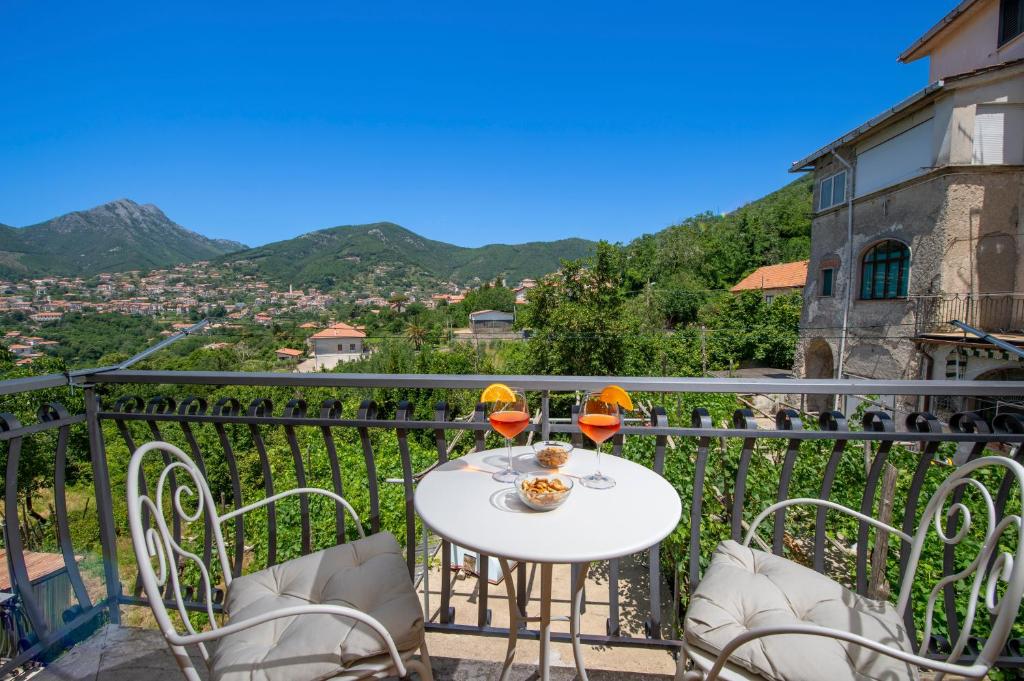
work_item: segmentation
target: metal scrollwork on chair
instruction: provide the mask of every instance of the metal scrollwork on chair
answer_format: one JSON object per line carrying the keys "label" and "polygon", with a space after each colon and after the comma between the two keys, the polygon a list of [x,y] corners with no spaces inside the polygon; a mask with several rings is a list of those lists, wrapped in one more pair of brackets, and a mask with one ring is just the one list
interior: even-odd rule
{"label": "metal scrollwork on chair", "polygon": [[[138,449],[129,466],[129,520],[133,536],[144,536],[144,547],[136,543],[135,550],[140,569],[140,577],[161,629],[165,631],[176,631],[164,607],[161,597],[170,582],[176,609],[186,630],[193,635],[197,633],[186,602],[180,571],[174,568],[180,558],[195,565],[199,572],[202,600],[211,628],[217,628],[218,624],[214,608],[212,576],[209,569],[200,556],[177,543],[169,527],[165,510],[169,510],[185,525],[202,521],[204,512],[209,514],[216,538],[223,575],[230,581],[230,567],[223,549],[223,542],[217,522],[217,514],[208,485],[198,468],[180,449],[157,442],[149,442]],[[142,493],[137,482],[146,453],[155,449],[175,457],[162,470],[155,486],[155,497]],[[171,488],[169,477],[178,469],[187,477]],[[142,523],[143,509],[148,509],[152,524],[145,529]],[[210,659],[204,644],[198,643],[204,662]],[[190,510],[185,507],[185,496],[195,506]],[[169,503],[165,500],[165,491],[172,491]],[[158,569],[153,569],[154,560]]]}
{"label": "metal scrollwork on chair", "polygon": [[[925,654],[933,632],[937,598],[961,581],[969,584],[966,611],[959,622],[959,630],[951,644],[947,662],[956,663],[967,647],[977,618],[980,599],[991,618],[991,629],[977,656],[977,664],[991,665],[999,655],[1011,632],[1024,591],[1024,532],[1020,515],[1006,515],[999,519],[997,506],[989,487],[975,475],[985,469],[1004,468],[1004,480],[1017,483],[1020,502],[1024,504],[1024,467],[1011,459],[999,456],[984,456],[968,461],[947,478],[933,495],[923,513],[917,532],[914,536],[906,575],[901,586],[897,608],[902,613],[909,607],[915,574],[923,548],[932,530],[943,545],[949,547],[966,546],[965,540],[975,534],[975,517],[963,499],[964,493],[973,490],[980,502],[983,522],[980,548],[964,567],[940,579],[930,590],[925,612],[919,655]],[[1000,548],[1000,542],[1015,535],[1017,556]],[[1004,584],[1002,598],[998,597],[1000,583]],[[1009,601],[1011,607],[1001,607]]]}
{"label": "metal scrollwork on chair", "polygon": [[[212,532],[219,568],[219,576],[229,591],[234,579],[222,532],[223,523],[290,496],[320,494],[330,498],[351,517],[360,538],[365,539],[362,524],[353,507],[341,496],[328,490],[304,487],[290,489],[222,514],[218,512],[205,477],[197,464],[178,447],[162,441],[152,441],[135,450],[128,468],[128,517],[141,582],[157,622],[183,673],[189,681],[200,680],[185,646],[196,645],[212,674],[217,670],[217,660],[212,658],[204,643],[220,639],[222,645],[232,636],[274,620],[329,615],[367,627],[379,640],[384,653],[370,662],[373,679],[389,674],[406,678],[413,671],[425,681],[433,679],[420,621],[419,661],[413,657],[414,651],[407,648],[400,650],[388,629],[371,614],[351,607],[319,602],[271,609],[235,621],[227,611],[227,623],[220,623],[214,607],[215,572],[199,555],[177,541],[168,524],[168,516],[185,526],[203,522]],[[159,451],[163,465],[152,495],[141,483],[146,454]],[[180,567],[193,563],[199,571],[201,602],[189,602],[190,588],[183,587]],[[163,596],[168,591],[173,597],[173,605],[181,619],[185,632],[179,632],[169,613]],[[416,618],[422,617],[412,584],[400,577]],[[190,612],[198,609],[207,616],[209,628],[204,630],[192,622]],[[252,410],[270,409],[269,403],[253,402]],[[399,546],[390,537],[396,561]],[[304,410],[304,404],[290,406],[293,411]],[[151,525],[145,522],[147,515],[152,521]],[[224,408],[219,402],[215,410]],[[172,480],[176,473],[180,479]]]}
{"label": "metal scrollwork on chair", "polygon": [[[1003,514],[1013,494],[1014,508],[1024,507],[1024,465],[1005,456],[984,456],[974,450],[973,457],[955,469],[931,497],[913,534],[882,522],[864,513],[825,499],[807,498],[787,499],[766,507],[752,522],[743,540],[743,550],[749,551],[749,545],[760,523],[790,506],[809,506],[841,512],[863,523],[901,539],[909,549],[894,615],[904,621],[912,615],[911,600],[924,547],[934,531],[944,556],[944,575],[931,587],[927,598],[921,640],[917,647],[899,647],[833,623],[826,624],[808,623],[799,617],[776,624],[746,628],[730,638],[715,641],[713,656],[701,651],[710,635],[704,630],[706,611],[692,618],[688,609],[687,622],[693,626],[684,651],[697,667],[680,678],[714,681],[745,645],[779,636],[798,635],[831,639],[907,664],[935,671],[937,681],[948,673],[981,680],[991,669],[1006,646],[1024,596],[1024,530],[1020,514]],[[946,596],[946,611],[952,641],[944,659],[937,659],[930,647],[936,625],[936,604],[940,595]],[[972,632],[978,620],[979,600],[991,618],[987,636],[976,645]],[[956,617],[955,586],[966,583],[967,608],[963,617]],[[695,595],[694,602],[715,602],[724,610],[715,591]],[[952,555],[957,547],[970,552],[957,566]],[[971,430],[983,427],[967,418],[960,427]],[[994,496],[987,483],[999,478],[999,492]],[[1024,423],[999,423],[1002,429],[1024,428]],[[959,662],[968,650],[974,659],[969,663]],[[812,670],[802,678],[815,678],[816,671]],[[698,592],[709,582],[705,575]],[[984,517],[979,521],[974,517],[979,510]],[[1013,552],[1000,546],[1005,541]],[[889,627],[897,622],[885,620]]]}

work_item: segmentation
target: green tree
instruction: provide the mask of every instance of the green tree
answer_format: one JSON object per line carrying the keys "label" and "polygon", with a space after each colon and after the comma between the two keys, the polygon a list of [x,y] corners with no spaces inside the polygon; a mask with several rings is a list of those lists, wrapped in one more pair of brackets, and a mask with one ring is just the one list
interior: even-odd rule
{"label": "green tree", "polygon": [[395,307],[396,311],[400,313],[404,305],[408,301],[408,297],[404,294],[398,293],[391,296],[388,300],[389,303]]}
{"label": "green tree", "polygon": [[759,292],[749,291],[738,295],[723,295],[701,310],[701,321],[709,330],[707,334],[708,352],[712,368],[726,368],[746,360],[774,367],[791,368],[799,331],[802,297],[797,293],[775,297],[768,303]]}
{"label": "green tree", "polygon": [[428,328],[415,321],[411,321],[406,327],[405,331],[405,335],[413,344],[416,350],[421,350],[423,345],[429,334]]}
{"label": "green tree", "polygon": [[617,374],[626,366],[625,339],[627,328],[623,314],[624,295],[620,286],[623,264],[622,249],[606,242],[600,242],[592,258],[564,263],[559,278],[543,281],[531,294],[523,319],[524,324],[531,329],[527,352],[520,357],[529,373],[589,375]]}

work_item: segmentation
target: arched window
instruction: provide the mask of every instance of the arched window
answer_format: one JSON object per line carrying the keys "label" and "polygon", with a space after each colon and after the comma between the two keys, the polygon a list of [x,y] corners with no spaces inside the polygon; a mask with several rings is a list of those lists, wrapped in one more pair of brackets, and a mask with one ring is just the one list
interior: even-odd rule
{"label": "arched window", "polygon": [[894,240],[886,240],[876,244],[865,253],[862,260],[861,283],[861,299],[892,299],[907,297],[910,268],[910,250],[905,244]]}

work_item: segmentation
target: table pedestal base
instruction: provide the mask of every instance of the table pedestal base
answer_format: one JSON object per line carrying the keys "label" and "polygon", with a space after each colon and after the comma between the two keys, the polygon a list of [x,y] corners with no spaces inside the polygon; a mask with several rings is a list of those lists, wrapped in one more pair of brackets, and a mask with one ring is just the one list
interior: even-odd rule
{"label": "table pedestal base", "polygon": [[551,618],[551,595],[553,563],[540,563],[540,615],[531,617],[519,609],[513,575],[506,558],[498,558],[503,574],[508,600],[510,621],[507,652],[500,679],[506,681],[515,656],[519,628],[527,622],[539,622],[540,630],[539,674],[541,681],[550,681],[550,626],[552,621],[569,621],[575,664],[579,681],[589,681],[583,661],[582,646],[580,642],[580,617],[585,580],[590,564],[584,563],[571,568],[576,571],[571,598],[571,615]]}

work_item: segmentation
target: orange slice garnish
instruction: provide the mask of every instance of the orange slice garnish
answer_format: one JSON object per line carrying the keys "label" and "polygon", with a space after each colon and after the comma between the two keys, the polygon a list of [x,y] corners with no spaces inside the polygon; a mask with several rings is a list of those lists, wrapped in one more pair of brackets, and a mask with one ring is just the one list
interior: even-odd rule
{"label": "orange slice garnish", "polygon": [[634,408],[633,403],[628,393],[622,388],[616,385],[609,385],[602,390],[600,394],[601,401],[616,404],[626,410],[631,410]]}
{"label": "orange slice garnish", "polygon": [[488,386],[481,394],[480,401],[484,403],[502,402],[507,403],[514,402],[516,398],[514,392],[507,385],[500,383],[495,383]]}

